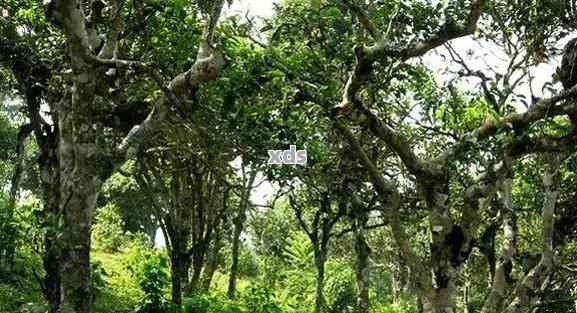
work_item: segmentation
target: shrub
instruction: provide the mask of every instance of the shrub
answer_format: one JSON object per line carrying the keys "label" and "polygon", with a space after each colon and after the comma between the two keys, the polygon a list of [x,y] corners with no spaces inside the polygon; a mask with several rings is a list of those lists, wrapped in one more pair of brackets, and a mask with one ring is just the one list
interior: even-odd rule
{"label": "shrub", "polygon": [[356,302],[356,292],[354,275],[349,263],[337,260],[331,260],[326,264],[327,272],[326,292],[328,305],[327,312],[330,313],[344,313],[353,312]]}
{"label": "shrub", "polygon": [[105,270],[101,261],[96,260],[96,261],[91,262],[91,288],[93,300],[93,304],[95,302],[106,288],[106,282],[105,277],[106,279],[107,274]]}
{"label": "shrub", "polygon": [[255,313],[281,313],[282,311],[280,307],[273,299],[273,295],[269,288],[260,287],[251,287],[243,296],[244,301],[248,312]]}
{"label": "shrub", "polygon": [[138,240],[134,240],[132,245],[123,250],[125,255],[123,259],[126,267],[136,281],[138,285],[143,292],[143,296],[141,300],[142,306],[139,312],[163,312],[168,310],[168,306],[166,300],[170,283],[168,269],[168,261],[166,255],[162,252],[149,246],[145,238],[141,238]]}
{"label": "shrub", "polygon": [[118,211],[117,207],[112,204],[108,204],[98,210],[92,230],[92,240],[94,249],[110,253],[119,251],[126,239],[127,235],[123,229],[122,219]]}
{"label": "shrub", "polygon": [[243,313],[248,312],[244,310],[241,304],[235,301],[228,300],[223,294],[198,294],[192,297],[184,299],[183,304],[184,313]]}
{"label": "shrub", "polygon": [[[164,302],[165,296],[168,292],[168,275],[166,267],[166,258],[163,253],[150,247],[146,238],[137,234],[124,240],[123,246],[118,253],[112,254],[99,250],[92,253],[93,260],[101,262],[106,286],[97,297],[92,311],[96,313],[116,313],[133,312],[135,307],[141,309],[148,303]],[[163,299],[161,301],[153,299]]]}

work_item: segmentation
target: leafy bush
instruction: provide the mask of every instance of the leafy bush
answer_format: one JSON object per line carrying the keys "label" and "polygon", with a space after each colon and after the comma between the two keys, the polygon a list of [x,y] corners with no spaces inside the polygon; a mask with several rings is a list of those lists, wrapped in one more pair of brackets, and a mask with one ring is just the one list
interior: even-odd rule
{"label": "leafy bush", "polygon": [[[101,263],[105,274],[103,276],[106,286],[97,297],[93,307],[94,313],[117,313],[132,312],[135,307],[148,303],[151,299],[160,297],[164,298],[168,288],[167,284],[168,276],[165,262],[161,263],[158,258],[165,258],[160,251],[155,250],[149,246],[145,236],[134,235],[124,240],[123,246],[118,253],[112,254],[98,250],[92,252],[92,259]],[[162,292],[156,292],[152,289],[156,286],[164,286]],[[163,279],[152,276],[156,275],[166,278],[162,284],[154,281]],[[156,272],[152,268],[161,268],[163,273]],[[157,266],[153,265],[155,262],[163,264]]]}
{"label": "leafy bush", "polygon": [[140,288],[137,281],[126,267],[123,260],[125,254],[114,255],[101,252],[93,252],[92,257],[93,261],[102,264],[102,268],[105,274],[101,276],[105,282],[106,288],[102,289],[95,299],[92,309],[93,313],[127,313],[132,311],[134,307],[139,304],[144,296],[144,292]]}
{"label": "leafy bush", "polygon": [[94,249],[111,253],[119,251],[126,239],[127,235],[123,229],[122,220],[117,208],[112,204],[108,204],[98,210],[92,230],[92,240]]}
{"label": "leafy bush", "polygon": [[252,277],[256,277],[259,272],[259,268],[258,261],[255,255],[249,250],[245,248],[240,249],[239,262],[239,272],[241,276]]}
{"label": "leafy bush", "polygon": [[353,312],[356,302],[356,293],[354,276],[349,263],[337,260],[332,260],[327,263],[327,280],[326,289],[327,301],[329,304],[327,311],[330,313],[342,313]]}
{"label": "leafy bush", "polygon": [[0,266],[0,312],[45,312],[46,310],[41,290],[36,277],[42,274],[42,260],[37,252],[38,248],[37,243],[42,232],[37,215],[41,209],[39,201],[35,197],[30,197],[16,204],[16,208],[9,208],[5,195],[0,192],[0,254],[5,255],[9,251],[10,255],[7,259],[1,260],[0,264],[4,265],[11,264],[6,267]]}
{"label": "leafy bush", "polygon": [[167,261],[165,256],[160,254],[150,254],[143,262],[139,280],[139,284],[145,293],[147,303],[151,303],[152,307],[158,308],[162,307],[164,300],[164,291],[167,287],[169,283],[169,277],[166,271],[167,265]]}
{"label": "leafy bush", "polygon": [[280,307],[273,299],[273,295],[270,289],[266,288],[252,287],[243,295],[243,299],[246,305],[248,312],[255,313],[281,313],[282,311]]}
{"label": "leafy bush", "polygon": [[[34,307],[38,308],[39,307],[43,308],[42,313],[46,311],[45,307],[36,303],[41,303],[42,299],[40,294],[33,289],[24,288],[11,284],[6,284],[0,283],[0,312],[17,312],[24,307],[28,307],[30,308]],[[25,312],[31,312],[30,311],[23,311]]]}
{"label": "leafy bush", "polygon": [[139,240],[135,240],[133,245],[124,250],[125,254],[124,261],[127,268],[140,287],[144,294],[141,300],[144,304],[139,312],[163,312],[163,310],[167,310],[166,297],[170,283],[168,269],[168,261],[166,255],[160,251],[150,247],[144,237]]}
{"label": "leafy bush", "polygon": [[189,298],[184,299],[183,303],[184,311],[186,313],[208,313],[210,309],[211,303],[208,297],[207,297],[203,295],[196,295],[195,297]]}
{"label": "leafy bush", "polygon": [[107,274],[105,270],[101,261],[96,260],[96,261],[91,262],[91,288],[92,292],[93,302],[99,297],[106,288],[106,282],[105,278]]}
{"label": "leafy bush", "polygon": [[243,313],[248,312],[244,310],[241,304],[237,302],[229,300],[222,294],[198,294],[193,297],[184,299],[183,304],[184,313]]}

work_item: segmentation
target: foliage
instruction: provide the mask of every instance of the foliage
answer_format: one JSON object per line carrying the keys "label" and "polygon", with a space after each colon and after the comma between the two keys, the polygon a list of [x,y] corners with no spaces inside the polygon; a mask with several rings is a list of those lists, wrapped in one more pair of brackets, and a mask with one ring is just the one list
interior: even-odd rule
{"label": "foliage", "polygon": [[94,220],[94,224],[92,230],[92,240],[94,249],[101,250],[109,253],[118,252],[130,236],[130,234],[125,232],[122,219],[118,212],[118,208],[113,204],[108,204],[98,210]]}
{"label": "foliage", "polygon": [[[500,166],[503,152],[515,157],[511,169],[516,244],[507,293],[527,272],[524,256],[540,256],[544,237],[543,201],[546,196],[541,179],[545,165],[540,153],[549,149],[563,157],[557,218],[568,230],[555,250],[555,266],[536,312],[572,312],[570,305],[577,292],[575,276],[577,221],[574,212],[577,190],[577,162],[574,154],[576,113],[570,112],[570,101],[539,108],[536,104],[547,93],[560,93],[553,79],[538,87],[534,74],[548,81],[536,65],[544,63],[554,68],[559,46],[577,28],[575,3],[562,0],[493,0],[482,5],[483,15],[474,35],[445,44],[440,42],[467,18],[470,1],[399,0],[371,1],[279,0],[270,19],[258,19],[229,12],[220,20],[215,42],[225,52],[227,65],[217,80],[193,85],[186,100],[159,102],[170,107],[160,130],[147,135],[146,141],[103,186],[92,227],[92,284],[94,312],[273,313],[308,313],[314,311],[316,274],[311,233],[301,225],[317,221],[337,209],[343,214],[331,225],[325,276],[326,313],[354,312],[358,294],[354,272],[355,251],[348,223],[366,213],[371,221],[392,223],[386,209],[391,196],[368,175],[366,163],[373,163],[378,175],[398,188],[400,205],[395,211],[407,242],[386,228],[366,229],[371,250],[369,271],[371,310],[376,313],[416,313],[415,288],[425,288],[416,276],[430,274],[434,261],[451,253],[463,259],[439,262],[440,268],[452,266],[458,306],[481,310],[491,283],[488,252],[480,246],[495,240],[490,252],[499,253],[506,244],[503,223],[510,213],[504,208]],[[109,64],[101,67],[111,81],[99,82],[94,103],[94,127],[99,133],[99,155],[106,157],[137,120],[121,132],[107,128],[99,119],[116,122],[108,110],[135,103],[147,113],[171,84],[169,78],[190,68],[198,51],[204,27],[202,19],[212,8],[213,1],[197,0],[120,1],[121,36],[114,57],[151,63],[156,82],[149,71]],[[12,73],[16,62],[0,50],[0,63],[0,248],[15,251],[13,267],[0,273],[0,313],[45,309],[40,290],[45,235],[65,230],[63,217],[47,212],[41,202],[53,194],[43,193],[42,146],[28,145],[22,198],[13,209],[8,198],[17,134],[16,111],[30,113],[28,86]],[[186,295],[181,309],[168,304],[170,285],[169,252],[151,246],[159,226],[182,241],[178,252],[187,257],[214,245],[216,234],[223,244],[222,260],[229,260],[231,213],[225,209],[237,207],[239,175],[230,164],[238,158],[259,169],[280,193],[295,186],[305,203],[302,215],[294,215],[284,196],[273,204],[258,203],[248,216],[240,254],[238,296],[234,301],[224,296],[230,264],[218,262],[215,288]],[[42,95],[41,115],[54,130],[67,132],[67,125],[56,125],[74,79],[63,31],[47,20],[43,3],[37,0],[5,0],[0,7],[0,41],[27,48],[26,53],[40,55],[53,72]],[[392,48],[411,49],[421,40],[434,37],[419,47],[440,43],[435,51],[409,61],[403,51],[372,55],[359,86],[348,77],[370,49],[380,49],[364,18],[345,3],[355,1]],[[290,143],[308,151],[308,166],[266,166],[267,149],[286,149]],[[334,113],[334,106],[347,98],[347,81],[359,89],[352,112]],[[513,123],[498,122],[502,117],[528,109],[538,121]],[[457,236],[435,239],[435,218],[451,225]],[[408,269],[407,255],[422,259],[423,272]],[[370,212],[357,212],[352,200],[356,191]],[[318,212],[318,194],[326,195],[331,203]],[[498,57],[489,53],[503,53],[505,68],[492,68]],[[392,280],[404,283],[402,295],[394,294]],[[110,24],[93,21],[96,33],[108,29]],[[352,138],[346,140],[336,122],[351,130]],[[482,235],[491,226],[499,228],[491,239]],[[460,300],[464,288],[470,288],[469,298]],[[362,153],[356,152],[353,139],[357,139]],[[5,103],[16,107],[6,114]],[[486,48],[468,47],[471,41]],[[205,259],[200,272],[208,273]],[[166,249],[174,248],[170,237]],[[445,154],[455,152],[446,162]]]}
{"label": "foliage", "polygon": [[355,286],[354,274],[349,263],[342,260],[332,260],[326,264],[328,277],[327,282],[327,297],[329,301],[327,311],[327,313],[345,313],[354,312],[357,299],[357,292]]}
{"label": "foliage", "polygon": [[142,308],[143,312],[155,312],[155,310],[160,310],[165,307],[167,290],[169,285],[169,276],[167,268],[168,263],[166,255],[160,251],[150,248],[142,239],[137,241],[131,246],[126,249],[125,265],[144,293],[141,300],[144,304]]}
{"label": "foliage", "polygon": [[272,291],[265,287],[256,286],[249,289],[243,296],[244,301],[248,312],[257,313],[282,313],[281,309],[278,304],[274,301]]}
{"label": "foliage", "polygon": [[44,312],[46,308],[43,304],[42,293],[37,279],[42,273],[42,263],[37,253],[38,248],[38,238],[42,231],[38,218],[41,208],[39,201],[32,196],[25,200],[17,202],[15,207],[9,207],[8,196],[0,191],[0,252],[12,251],[13,255],[4,256],[8,258],[0,260],[0,312],[15,312],[20,309],[24,312]]}
{"label": "foliage", "polygon": [[[150,197],[145,194],[140,188],[134,177],[128,177],[116,172],[105,184],[101,195],[99,198],[99,203],[103,208],[113,204],[121,218],[123,229],[132,233],[143,232],[150,236],[152,241],[158,226],[153,217],[152,210],[152,205],[150,202]],[[134,171],[135,166],[133,162],[128,162],[121,168],[127,172]]]}
{"label": "foliage", "polygon": [[232,301],[226,298],[223,294],[215,293],[208,294],[202,293],[189,298],[185,298],[183,301],[183,313],[242,313],[247,312],[242,305],[242,304],[237,301]]}
{"label": "foliage", "polygon": [[150,247],[145,235],[126,238],[121,249],[113,254],[100,251],[93,252],[94,258],[99,265],[98,267],[106,287],[102,289],[93,307],[95,312],[101,313],[116,312],[120,313],[131,312],[136,308],[145,312],[166,308],[166,297],[168,293],[168,273],[166,256],[162,252]]}
{"label": "foliage", "polygon": [[99,298],[106,288],[107,288],[106,283],[106,277],[108,275],[101,261],[95,261],[91,263],[91,278],[92,280],[91,289],[93,300],[94,301]]}

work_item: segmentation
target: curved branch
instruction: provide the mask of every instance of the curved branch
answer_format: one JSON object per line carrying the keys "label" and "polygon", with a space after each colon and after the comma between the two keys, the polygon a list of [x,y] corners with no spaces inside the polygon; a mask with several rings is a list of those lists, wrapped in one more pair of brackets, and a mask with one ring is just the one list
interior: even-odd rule
{"label": "curved branch", "polygon": [[371,46],[367,47],[355,46],[354,50],[356,58],[356,64],[355,69],[350,76],[345,88],[342,101],[337,107],[348,107],[353,105],[356,101],[356,96],[372,72],[372,64],[377,61],[389,58],[394,58],[402,62],[412,58],[421,56],[429,51],[438,47],[454,39],[466,36],[473,34],[476,29],[478,21],[483,11],[482,8],[487,0],[474,0],[471,5],[469,14],[464,24],[456,25],[450,21],[443,25],[439,31],[424,40],[413,43],[401,48],[392,46],[376,32],[374,25],[372,25],[362,10],[356,10],[357,7],[349,0],[345,0],[357,15],[361,21],[368,20],[363,23],[369,30],[372,35],[373,31],[379,40]]}
{"label": "curved branch", "polygon": [[525,113],[514,113],[506,116],[496,121],[488,121],[481,126],[467,134],[456,144],[441,155],[437,157],[436,161],[440,163],[445,163],[468,149],[471,145],[495,135],[504,130],[523,130],[533,123],[543,118],[567,114],[576,111],[577,104],[572,102],[557,106],[555,104],[561,101],[569,98],[573,98],[577,96],[577,85],[550,98],[543,99],[532,105]]}

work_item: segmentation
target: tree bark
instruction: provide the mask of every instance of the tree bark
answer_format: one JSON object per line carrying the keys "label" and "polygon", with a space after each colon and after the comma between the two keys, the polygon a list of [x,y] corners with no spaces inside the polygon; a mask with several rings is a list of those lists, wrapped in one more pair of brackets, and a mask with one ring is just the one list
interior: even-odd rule
{"label": "tree bark", "polygon": [[395,269],[392,274],[393,299],[397,304],[401,300],[404,294],[407,289],[407,284],[409,283],[408,270],[404,263],[403,265],[402,258],[398,258],[400,259],[396,260]]}
{"label": "tree bark", "polygon": [[544,195],[544,199],[542,211],[543,227],[543,240],[542,253],[540,262],[525,275],[519,282],[513,291],[510,297],[511,301],[503,311],[503,313],[515,313],[524,312],[534,306],[540,298],[540,295],[545,289],[554,266],[553,257],[554,259],[554,230],[555,220],[554,213],[559,193],[560,170],[559,172],[560,158],[558,155],[549,154],[544,157],[546,163],[545,170],[543,177]]}
{"label": "tree bark", "polygon": [[239,211],[243,209],[239,209],[238,215],[234,220],[234,230],[232,246],[232,261],[230,271],[229,281],[227,294],[230,299],[234,299],[236,292],[236,283],[238,275],[238,268],[240,248],[240,235],[241,235],[245,217],[245,213]]}
{"label": "tree bark", "polygon": [[188,256],[177,252],[179,251],[172,251],[171,256],[171,276],[172,290],[171,288],[172,303],[178,305],[182,305],[182,292],[183,288],[188,282],[188,273],[190,266],[190,259]]}
{"label": "tree bark", "polygon": [[470,282],[468,278],[467,278],[463,287],[463,301],[464,313],[472,313],[472,309],[470,305]]}
{"label": "tree bark", "polygon": [[[58,231],[49,228],[44,238],[44,244],[43,265],[46,273],[42,285],[42,289],[49,306],[49,313],[60,313],[60,308],[62,301],[63,293],[61,279],[61,250],[57,240]],[[44,184],[44,208],[46,211],[46,219],[52,219],[61,217],[58,211],[59,198],[58,200],[59,190],[50,190],[50,187],[58,186],[58,184]]]}
{"label": "tree bark", "polygon": [[62,300],[62,294],[60,264],[60,257],[58,249],[55,245],[53,238],[46,237],[45,242],[45,251],[43,257],[43,263],[46,274],[43,281],[43,292],[49,306],[49,313],[59,313]]}
{"label": "tree bark", "polygon": [[[59,157],[61,174],[60,199],[60,210],[64,215],[64,226],[66,231],[62,233],[62,260],[61,275],[64,294],[62,309],[64,313],[73,312],[82,313],[90,311],[91,297],[90,287],[91,283],[90,261],[91,231],[92,215],[102,183],[100,149],[96,143],[97,134],[93,127],[76,127],[76,125],[92,125],[84,115],[75,110],[89,109],[80,105],[79,101],[73,101],[77,108],[70,108],[69,114],[61,113],[59,123],[62,127],[60,134]],[[75,84],[76,90],[83,90],[87,92],[76,100],[88,97],[90,87],[84,84]],[[84,101],[84,105],[93,103],[90,101]],[[79,74],[89,76],[87,72]],[[73,100],[78,96],[74,95]]]}
{"label": "tree bark", "polygon": [[355,270],[358,291],[357,310],[358,313],[368,313],[370,308],[369,297],[369,261],[370,249],[366,241],[365,230],[366,222],[365,224],[366,219],[362,217],[356,219],[355,224],[355,243],[356,259]]}
{"label": "tree bark", "polygon": [[441,179],[435,186],[431,192],[424,195],[431,210],[429,216],[431,236],[431,241],[430,245],[431,253],[431,261],[434,277],[434,287],[430,294],[433,312],[446,313],[452,313],[456,312],[455,298],[456,294],[456,280],[460,269],[461,261],[459,260],[462,248],[467,244],[464,232],[459,226],[454,225],[449,215],[448,202],[447,185]]}
{"label": "tree bark", "polygon": [[201,275],[205,264],[207,245],[203,245],[205,244],[195,247],[192,258],[192,273],[190,281],[186,289],[186,293],[192,293],[199,290],[200,284]]}
{"label": "tree bark", "polygon": [[207,263],[204,269],[203,275],[202,288],[205,292],[209,290],[215,273],[219,266],[220,254],[222,246],[221,238],[218,232],[214,241],[213,246],[207,258]]}
{"label": "tree bark", "polygon": [[[238,276],[238,267],[241,244],[240,239],[246,219],[246,214],[250,204],[250,197],[256,176],[256,170],[252,170],[247,181],[245,177],[242,178],[246,180],[243,183],[242,197],[236,216],[233,221],[234,225],[234,230],[232,246],[232,261],[230,271],[229,281],[227,294],[230,299],[234,299],[236,291],[236,283]],[[245,167],[243,163],[242,168],[244,177]]]}
{"label": "tree bark", "polygon": [[324,294],[325,275],[326,251],[322,251],[318,243],[316,244],[312,243],[315,245],[314,252],[314,263],[317,270],[316,284],[315,289],[315,313],[322,313],[326,305],[326,302]]}
{"label": "tree bark", "polygon": [[499,312],[505,299],[509,283],[507,278],[510,274],[512,264],[512,260],[516,253],[516,212],[512,200],[512,186],[513,180],[510,173],[500,184],[501,204],[503,211],[504,219],[503,224],[504,242],[500,256],[496,263],[494,276],[492,278],[492,287],[482,309],[481,313],[494,313]]}

